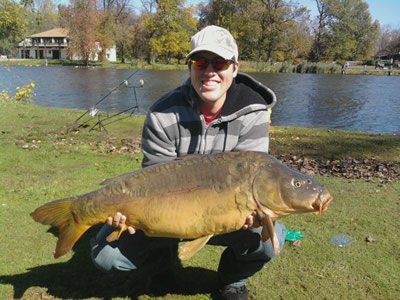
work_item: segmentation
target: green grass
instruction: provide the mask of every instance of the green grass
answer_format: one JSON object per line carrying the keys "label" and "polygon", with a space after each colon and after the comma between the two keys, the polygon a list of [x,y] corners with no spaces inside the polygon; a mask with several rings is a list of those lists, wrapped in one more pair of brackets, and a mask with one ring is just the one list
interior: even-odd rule
{"label": "green grass", "polygon": [[[223,248],[207,246],[191,259],[176,268],[179,291],[162,297],[154,297],[143,293],[144,278],[140,274],[130,273],[103,274],[92,265],[89,255],[89,239],[96,232],[96,228],[88,231],[68,254],[56,260],[52,256],[57,238],[52,229],[34,222],[29,215],[35,208],[49,201],[90,191],[98,187],[102,180],[139,168],[142,155],[136,151],[124,151],[124,146],[138,143],[144,116],[133,116],[106,125],[107,131],[89,130],[95,122],[88,121],[89,127],[76,129],[86,116],[72,128],[73,123],[83,112],[75,110],[42,108],[31,105],[0,103],[0,229],[0,299],[22,298],[27,299],[126,299],[130,298],[149,299],[214,299],[212,293],[216,286],[216,268]],[[317,177],[319,181],[328,187],[335,199],[326,213],[320,216],[310,214],[291,216],[281,220],[291,229],[300,232],[305,236],[299,248],[287,242],[281,256],[273,260],[261,271],[251,278],[248,285],[255,299],[400,299],[400,263],[400,185],[398,181],[385,185],[327,177]],[[271,153],[288,153],[313,158],[336,159],[350,157],[400,161],[400,137],[396,135],[384,135],[345,131],[282,127],[273,126],[271,134]],[[328,242],[336,234],[351,235],[355,241],[348,247],[340,248]],[[366,238],[372,238],[376,242],[366,242]]]}

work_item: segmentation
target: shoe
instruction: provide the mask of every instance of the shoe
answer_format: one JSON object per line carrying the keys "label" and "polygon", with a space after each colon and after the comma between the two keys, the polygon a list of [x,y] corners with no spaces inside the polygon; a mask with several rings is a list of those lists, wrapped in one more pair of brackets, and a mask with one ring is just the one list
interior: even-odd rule
{"label": "shoe", "polygon": [[248,300],[249,296],[248,291],[245,285],[240,286],[236,286],[228,285],[226,286],[220,290],[220,295],[222,299],[227,300]]}

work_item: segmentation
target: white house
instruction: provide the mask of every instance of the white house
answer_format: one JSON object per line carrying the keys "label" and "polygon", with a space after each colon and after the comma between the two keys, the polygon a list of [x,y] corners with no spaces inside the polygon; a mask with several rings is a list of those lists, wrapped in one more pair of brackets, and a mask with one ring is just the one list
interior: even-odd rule
{"label": "white house", "polygon": [[[45,59],[43,58],[52,59],[70,59],[66,53],[66,49],[71,41],[68,35],[68,30],[63,28],[57,28],[32,35],[19,43],[17,49],[18,47],[18,58]],[[108,61],[116,62],[116,47],[114,46],[106,50],[106,57]],[[98,54],[95,52],[93,60],[98,61]],[[79,57],[74,57],[71,59],[79,59]],[[99,46],[99,52],[101,49]]]}

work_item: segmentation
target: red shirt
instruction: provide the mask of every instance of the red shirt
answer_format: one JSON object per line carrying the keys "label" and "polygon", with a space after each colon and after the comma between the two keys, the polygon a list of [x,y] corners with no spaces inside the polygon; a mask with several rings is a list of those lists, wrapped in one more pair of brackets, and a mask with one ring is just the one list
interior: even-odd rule
{"label": "red shirt", "polygon": [[222,109],[223,105],[216,113],[211,116],[207,116],[203,114],[205,121],[206,125],[207,125],[213,121],[219,114]]}

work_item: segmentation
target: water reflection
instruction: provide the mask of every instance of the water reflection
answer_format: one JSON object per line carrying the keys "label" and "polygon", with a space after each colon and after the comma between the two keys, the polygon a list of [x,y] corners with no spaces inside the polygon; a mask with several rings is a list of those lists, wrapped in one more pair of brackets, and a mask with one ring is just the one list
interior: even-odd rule
{"label": "water reflection", "polygon": [[388,133],[400,133],[400,120],[398,116],[400,112],[400,77],[379,76],[333,75],[298,74],[252,74],[256,78],[276,91],[278,98],[277,106],[273,111],[272,118],[273,124],[282,125],[344,129]]}
{"label": "water reflection", "polygon": [[[311,74],[254,73],[250,74],[275,91],[278,99],[277,106],[273,109],[272,120],[273,124],[279,125],[344,129],[388,133],[400,133],[400,77],[396,76],[321,75]],[[87,109],[113,91],[97,108],[102,111],[118,112],[129,108],[135,105],[133,89],[118,85],[137,70],[126,70],[91,68],[57,67],[38,67],[0,66],[0,90],[8,88],[11,94],[15,93],[15,87],[25,85],[32,81],[36,82],[34,103],[42,106]],[[139,85],[138,80],[143,79],[145,83],[144,87],[136,89],[139,106],[143,114],[161,96],[181,84],[188,76],[188,71],[159,71],[139,70],[129,81],[129,85]]]}

